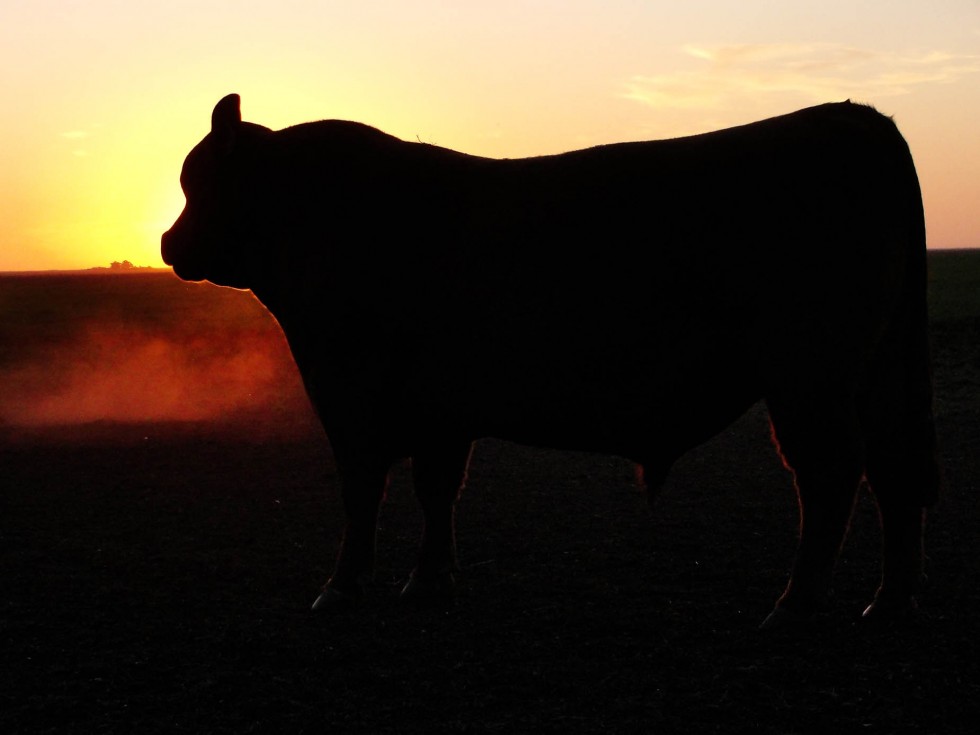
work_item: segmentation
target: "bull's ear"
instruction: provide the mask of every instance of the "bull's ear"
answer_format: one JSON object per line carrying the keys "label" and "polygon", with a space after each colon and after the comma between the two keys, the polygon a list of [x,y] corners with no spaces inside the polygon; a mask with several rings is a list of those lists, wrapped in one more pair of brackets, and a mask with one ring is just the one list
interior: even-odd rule
{"label": "bull's ear", "polygon": [[224,154],[230,153],[235,145],[241,123],[240,98],[238,94],[229,94],[219,101],[212,112],[211,125],[211,137],[216,150]]}

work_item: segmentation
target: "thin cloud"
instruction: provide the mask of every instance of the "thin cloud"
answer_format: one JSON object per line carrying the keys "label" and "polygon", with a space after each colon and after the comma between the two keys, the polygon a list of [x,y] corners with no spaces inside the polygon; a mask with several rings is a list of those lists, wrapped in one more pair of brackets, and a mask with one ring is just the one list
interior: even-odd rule
{"label": "thin cloud", "polygon": [[746,97],[757,98],[761,95],[794,97],[810,103],[851,98],[872,101],[878,98],[907,94],[924,85],[951,83],[980,70],[980,56],[956,54],[938,51],[910,55],[878,52],[832,43],[806,44],[753,44],[714,46],[685,46],[683,53],[695,61],[698,67],[656,75],[636,75],[626,82],[623,97],[657,108],[685,110],[717,110],[741,103]]}
{"label": "thin cloud", "polygon": [[[67,141],[77,144],[84,145],[84,141],[90,139],[92,134],[86,130],[77,129],[66,131],[60,133],[60,137]],[[81,158],[89,157],[90,153],[88,149],[84,147],[78,147],[71,150],[71,153],[74,157]]]}

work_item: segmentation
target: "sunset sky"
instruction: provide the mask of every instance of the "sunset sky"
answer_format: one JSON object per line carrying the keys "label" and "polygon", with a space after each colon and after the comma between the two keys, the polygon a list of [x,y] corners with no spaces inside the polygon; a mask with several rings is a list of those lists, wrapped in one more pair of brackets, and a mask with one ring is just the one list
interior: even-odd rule
{"label": "sunset sky", "polygon": [[275,128],[322,118],[357,119],[401,137],[499,158],[551,153],[608,142],[672,137],[750,121],[821,102],[851,98],[893,115],[912,147],[924,191],[930,247],[980,247],[980,3],[975,0],[821,0],[817,2],[738,1],[644,2],[640,0],[495,2],[254,0],[138,3],[128,0],[3,0],[0,14],[0,271],[81,268],[127,259],[138,265],[160,265],[159,237],[183,208],[178,176],[184,155],[208,130],[212,105],[229,91],[241,93],[244,118]]}

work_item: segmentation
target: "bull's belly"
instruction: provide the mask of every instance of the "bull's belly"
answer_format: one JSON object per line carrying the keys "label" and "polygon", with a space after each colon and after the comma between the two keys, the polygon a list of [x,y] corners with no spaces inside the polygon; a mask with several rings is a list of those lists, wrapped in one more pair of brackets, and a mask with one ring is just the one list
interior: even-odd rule
{"label": "bull's belly", "polygon": [[677,457],[726,428],[761,398],[761,392],[747,369],[715,370],[709,361],[699,369],[686,365],[684,370],[633,372],[621,369],[616,377],[585,374],[542,374],[530,369],[516,376],[483,376],[465,384],[447,380],[407,410],[412,424],[407,432],[414,437],[460,432],[470,439],[493,437],[541,447],[615,454],[642,463],[672,463]]}
{"label": "bull's belly", "polygon": [[685,409],[666,410],[660,409],[638,410],[632,414],[606,415],[598,417],[564,414],[487,423],[483,430],[477,428],[471,433],[474,439],[492,437],[539,447],[617,455],[641,464],[668,467],[687,451],[706,441],[733,423],[753,405],[755,399],[748,399],[722,407],[714,407],[706,411],[704,406],[695,405]]}

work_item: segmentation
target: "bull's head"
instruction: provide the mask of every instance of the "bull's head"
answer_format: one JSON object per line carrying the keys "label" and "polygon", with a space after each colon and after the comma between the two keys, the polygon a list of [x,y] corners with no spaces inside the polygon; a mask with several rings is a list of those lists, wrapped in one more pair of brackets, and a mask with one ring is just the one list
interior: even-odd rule
{"label": "bull's head", "polygon": [[189,153],[182,168],[180,182],[186,198],[185,208],[169,231],[162,235],[162,258],[183,280],[209,280],[217,284],[245,288],[251,287],[261,234],[255,227],[256,206],[262,198],[266,182],[255,176],[255,156],[263,139],[272,132],[260,126],[242,122],[239,95],[231,94],[220,100],[213,110],[210,133]]}

